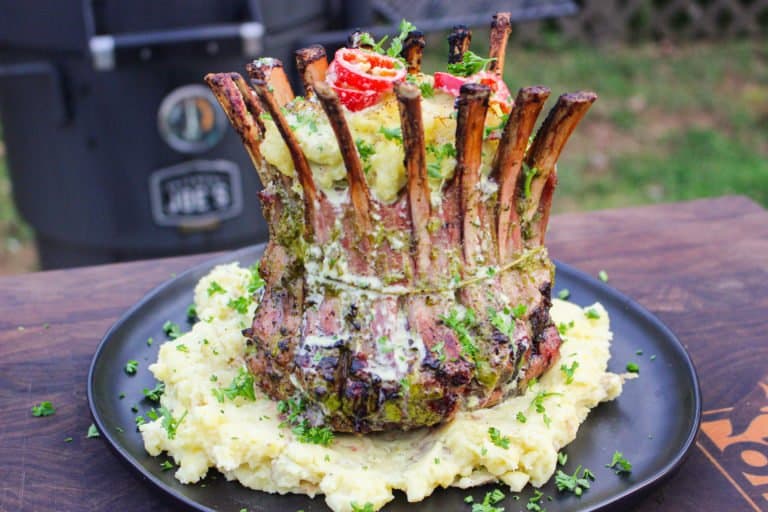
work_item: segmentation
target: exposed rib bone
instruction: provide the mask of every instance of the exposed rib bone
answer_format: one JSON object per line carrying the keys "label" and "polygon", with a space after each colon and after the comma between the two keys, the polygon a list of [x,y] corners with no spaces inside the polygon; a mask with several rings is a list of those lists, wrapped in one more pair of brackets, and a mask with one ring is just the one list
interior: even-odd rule
{"label": "exposed rib bone", "polygon": [[398,100],[405,153],[405,164],[407,175],[407,194],[413,230],[417,274],[422,278],[427,276],[431,265],[430,256],[431,245],[429,232],[427,228],[431,215],[430,191],[427,179],[425,146],[421,106],[421,96],[419,88],[413,84],[403,83],[397,86],[395,90]]}
{"label": "exposed rib bone", "polygon": [[[206,74],[205,79],[230,121],[232,125],[240,136],[263,184],[269,183],[268,167],[263,164],[259,146],[262,138],[263,130],[263,125],[259,117],[261,109],[251,96],[252,92],[239,74],[235,73]],[[246,88],[248,92],[243,92],[242,87]]]}
{"label": "exposed rib bone", "polygon": [[503,74],[505,56],[508,39],[511,32],[511,16],[509,12],[499,12],[493,16],[493,20],[491,26],[490,39],[489,58],[495,59],[490,62],[488,66],[488,70],[500,76]]}
{"label": "exposed rib bone", "polygon": [[498,205],[498,229],[497,236],[499,261],[504,262],[516,251],[522,248],[520,225],[515,200],[516,187],[526,149],[537,118],[551,92],[548,88],[539,86],[520,88],[502,135],[495,157],[491,174],[496,177],[500,187]]}
{"label": "exposed rib bone", "polygon": [[315,92],[324,109],[336,136],[345,165],[350,189],[351,200],[356,212],[360,216],[361,228],[365,231],[370,225],[371,196],[361,162],[353,139],[342,110],[339,98],[327,83],[320,81],[314,84]]}
{"label": "exposed rib bone", "polygon": [[252,83],[264,107],[270,115],[286,144],[289,150],[299,182],[303,191],[307,224],[313,231],[308,233],[310,241],[314,233],[318,231],[320,224],[318,214],[319,202],[324,194],[316,187],[310,166],[298,142],[282,112],[279,104],[264,81],[253,80]]}
{"label": "exposed rib bone", "polygon": [[355,29],[347,38],[346,46],[349,48],[358,48],[370,50],[373,47],[369,44],[362,44],[361,41],[362,36],[367,33],[361,31],[360,29]]}
{"label": "exposed rib bone", "polygon": [[594,92],[583,92],[567,93],[560,96],[557,102],[539,129],[533,142],[525,158],[525,164],[530,170],[537,169],[531,184],[529,201],[524,220],[530,221],[537,211],[544,186],[552,172],[565,144],[575,128],[597,97]]}
{"label": "exposed rib bone", "polygon": [[250,79],[265,82],[270,89],[273,96],[279,106],[283,106],[294,99],[294,93],[286,74],[282,63],[279,59],[271,58],[261,58],[253,61],[245,66]]}
{"label": "exposed rib bone", "polygon": [[471,40],[471,31],[466,25],[456,25],[452,30],[448,37],[449,49],[449,54],[448,63],[453,64],[461,62],[464,54],[469,48]]}
{"label": "exposed rib bone", "polygon": [[309,47],[297,50],[295,53],[296,62],[299,75],[303,83],[306,97],[309,98],[314,94],[313,83],[325,80],[328,64],[325,48],[321,45],[314,45]]}
{"label": "exposed rib bone", "polygon": [[410,74],[415,74],[420,72],[423,52],[425,45],[425,39],[424,34],[420,31],[416,30],[408,33],[408,34],[403,44],[403,48],[401,54],[407,64],[407,72]]}
{"label": "exposed rib bone", "polygon": [[538,229],[539,243],[543,245],[547,229],[554,192],[558,181],[557,172],[555,171],[550,174],[544,187],[541,198],[539,208],[540,217],[537,229]]}
{"label": "exposed rib bone", "polygon": [[259,102],[258,97],[254,90],[252,89],[241,75],[237,73],[231,73],[230,75],[241,94],[245,103],[246,107],[256,123],[258,125],[262,135],[264,134],[265,128],[261,115],[264,111]]}
{"label": "exposed rib bone", "polygon": [[488,219],[477,186],[480,180],[480,170],[485,119],[489,103],[490,87],[474,83],[468,83],[461,86],[458,101],[458,110],[456,134],[456,150],[457,156],[456,175],[460,185],[460,208],[462,223],[462,239],[466,268],[471,272],[477,265],[486,261],[487,255],[483,234],[489,231]]}

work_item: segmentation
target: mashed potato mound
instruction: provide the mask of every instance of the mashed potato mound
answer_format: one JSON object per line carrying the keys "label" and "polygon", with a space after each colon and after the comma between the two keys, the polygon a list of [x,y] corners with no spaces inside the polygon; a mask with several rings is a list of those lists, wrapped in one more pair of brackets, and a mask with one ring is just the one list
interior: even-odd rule
{"label": "mashed potato mound", "polygon": [[[451,423],[432,429],[361,436],[338,434],[330,446],[300,443],[287,427],[281,427],[276,403],[257,392],[255,402],[242,397],[220,402],[211,390],[227,387],[244,367],[245,343],[240,331],[250,323],[256,303],[240,314],[229,304],[246,295],[251,272],[235,263],[216,267],[195,286],[195,303],[200,320],[189,332],[161,346],[157,362],[149,367],[156,378],[166,384],[161,403],[177,420],[183,416],[171,440],[160,419],[140,427],[146,450],[153,456],[165,451],[179,464],[174,477],[187,485],[200,481],[212,467],[249,488],[274,493],[324,494],[328,506],[336,512],[351,512],[353,504],[371,504],[377,510],[393,499],[393,489],[403,490],[412,503],[426,498],[438,487],[470,487],[496,481],[502,482],[518,493],[527,483],[540,487],[555,471],[558,451],[575,438],[579,426],[598,403],[616,398],[623,388],[620,376],[606,371],[611,337],[608,315],[600,303],[593,306],[600,318],[588,319],[580,306],[555,299],[551,314],[556,324],[570,325],[563,336],[560,361],[523,395],[506,400],[493,408],[461,413]],[[506,448],[494,443],[488,433],[491,426],[510,442]],[[224,291],[208,293],[215,281]],[[570,384],[563,367],[573,370]]]}

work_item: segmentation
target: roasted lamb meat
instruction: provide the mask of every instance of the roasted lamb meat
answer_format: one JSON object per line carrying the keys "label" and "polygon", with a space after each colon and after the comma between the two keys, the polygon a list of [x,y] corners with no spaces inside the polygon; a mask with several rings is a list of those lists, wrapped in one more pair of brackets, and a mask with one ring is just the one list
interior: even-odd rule
{"label": "roasted lamb meat", "polygon": [[[361,433],[426,427],[450,420],[458,411],[491,406],[519,392],[557,361],[561,339],[549,315],[554,269],[543,243],[557,177],[555,164],[570,134],[596,98],[592,92],[562,94],[530,142],[536,120],[551,91],[544,87],[523,87],[517,94],[497,132],[498,144],[488,173],[481,172],[487,115],[495,90],[484,81],[464,80],[455,103],[455,170],[438,191],[439,201],[429,186],[423,118],[423,89],[407,80],[394,84],[382,101],[396,101],[407,181],[395,201],[382,201],[371,192],[362,156],[350,129],[342,93],[326,79],[331,69],[322,46],[297,51],[297,63],[305,89],[304,100],[295,99],[279,60],[262,59],[248,66],[250,85],[237,73],[212,74],[205,77],[242,139],[265,186],[259,196],[271,233],[259,268],[265,283],[251,328],[245,330],[249,347],[247,363],[260,389],[273,399],[301,401],[304,417],[313,425],[326,425],[337,431]],[[286,113],[298,111],[330,123],[347,172],[341,186],[321,188]],[[289,176],[267,162],[262,153],[266,122],[273,123],[288,150],[294,173]],[[492,67],[482,73],[501,77],[510,18],[502,12],[494,18],[491,34]],[[413,30],[404,40],[402,54],[409,77],[421,75],[422,34]],[[461,62],[468,49],[470,33],[460,26],[451,35],[450,61]],[[362,46],[360,34],[352,34],[350,46]]]}

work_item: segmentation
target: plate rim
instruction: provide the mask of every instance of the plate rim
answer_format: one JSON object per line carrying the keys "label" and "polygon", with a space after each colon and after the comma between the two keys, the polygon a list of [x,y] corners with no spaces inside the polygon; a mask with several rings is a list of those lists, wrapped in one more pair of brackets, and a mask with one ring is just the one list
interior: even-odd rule
{"label": "plate rim", "polygon": [[[667,463],[653,474],[629,486],[621,492],[581,510],[585,512],[594,512],[618,505],[625,501],[649,491],[674,474],[690,454],[700,427],[702,408],[700,383],[694,363],[687,349],[670,328],[640,303],[587,273],[558,259],[552,258],[557,270],[561,269],[617,301],[660,331],[665,338],[672,342],[672,346],[685,364],[684,368],[691,379],[694,416],[687,437]],[[238,261],[239,257],[263,253],[267,243],[259,243],[221,254],[199,263],[152,288],[130,307],[113,323],[102,337],[92,357],[88,372],[87,395],[89,411],[100,433],[107,441],[111,450],[117,453],[123,461],[128,464],[155,487],[170,497],[192,509],[204,512],[212,512],[216,510],[189,497],[166,484],[147,471],[144,465],[130,454],[107,427],[97,409],[95,398],[95,376],[98,364],[111,338],[139,309],[167,288],[193,274],[208,270],[219,264]]]}

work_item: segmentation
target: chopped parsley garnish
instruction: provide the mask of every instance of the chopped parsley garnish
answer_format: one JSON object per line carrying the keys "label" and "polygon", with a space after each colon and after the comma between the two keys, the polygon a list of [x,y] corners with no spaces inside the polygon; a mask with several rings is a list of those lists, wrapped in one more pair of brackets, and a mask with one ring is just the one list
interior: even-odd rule
{"label": "chopped parsley garnish", "polygon": [[126,374],[131,375],[135,375],[137,371],[139,362],[135,360],[129,360],[125,365],[124,370]]}
{"label": "chopped parsley garnish", "polygon": [[566,466],[564,465],[566,464],[568,459],[568,455],[566,453],[562,452],[558,452],[557,458],[558,460],[558,464],[562,466]]}
{"label": "chopped parsley garnish", "polygon": [[508,449],[510,445],[510,438],[506,436],[502,436],[501,432],[495,427],[489,427],[488,432],[489,436],[493,444],[500,447],[504,449]]}
{"label": "chopped parsley garnish", "polygon": [[166,321],[163,325],[162,329],[168,338],[172,340],[177,338],[182,335],[179,325],[175,323],[170,321]]}
{"label": "chopped parsley garnish", "polygon": [[209,297],[215,295],[213,294],[221,293],[225,293],[225,291],[223,287],[218,283],[216,281],[212,281],[207,289],[207,292]]}
{"label": "chopped parsley garnish", "polygon": [[544,406],[544,399],[554,396],[562,396],[562,393],[549,392],[541,391],[536,395],[532,401],[530,406],[534,407],[537,413],[542,414],[545,425],[549,427],[551,423],[551,419],[546,413],[546,409]]}
{"label": "chopped parsley garnish", "polygon": [[141,415],[139,415],[135,417],[135,421],[137,428],[142,425],[146,423],[146,419]]}
{"label": "chopped parsley garnish", "polygon": [[447,158],[456,158],[456,150],[453,144],[446,143],[440,146],[432,144],[426,145],[426,153],[434,156],[435,161],[427,164],[427,173],[430,178],[437,179],[443,179],[442,169],[443,161]]}
{"label": "chopped parsley garnish", "polygon": [[633,362],[629,362],[626,366],[626,370],[629,372],[634,373],[639,373],[639,366],[638,364]]}
{"label": "chopped parsley garnish", "polygon": [[527,418],[523,412],[521,411],[519,411],[516,415],[516,420],[521,423],[525,423],[527,422]]}
{"label": "chopped parsley garnish", "polygon": [[534,490],[534,494],[528,501],[526,505],[526,509],[530,511],[537,512],[544,512],[545,510],[540,503],[544,495],[540,490]]}
{"label": "chopped parsley garnish", "polygon": [[476,323],[475,315],[473,309],[465,309],[464,314],[460,319],[457,309],[450,309],[448,316],[442,315],[439,317],[445,325],[454,331],[462,348],[462,351],[474,361],[478,354],[478,348],[474,343],[469,331]]}
{"label": "chopped parsley garnish", "polygon": [[476,503],[472,505],[472,512],[504,512],[504,507],[495,507],[495,505],[502,501],[505,497],[504,493],[498,489],[494,489],[494,490],[486,494],[482,503]]}
{"label": "chopped parsley garnish", "polygon": [[86,437],[89,438],[96,438],[100,437],[100,434],[96,426],[92,423],[88,428]]}
{"label": "chopped parsley garnish", "polygon": [[518,305],[512,308],[512,314],[515,318],[519,319],[523,317],[526,313],[527,311],[527,306],[524,304],[518,304]]}
{"label": "chopped parsley garnish", "polygon": [[244,296],[236,299],[229,299],[227,306],[240,314],[246,314],[252,299],[248,296]]}
{"label": "chopped parsley garnish", "polygon": [[524,185],[524,197],[528,199],[531,195],[531,186],[533,178],[538,174],[538,169],[535,167],[530,167],[523,163]]}
{"label": "chopped parsley garnish", "polygon": [[557,325],[557,327],[559,334],[563,335],[567,334],[568,330],[574,327],[575,323],[572,319],[568,324],[561,322]]}
{"label": "chopped parsley garnish", "polygon": [[50,401],[44,401],[34,406],[31,409],[33,416],[38,417],[52,416],[57,411]]}
{"label": "chopped parsley garnish", "polygon": [[594,480],[594,476],[590,471],[585,469],[581,476],[578,475],[582,468],[583,467],[578,466],[572,475],[566,473],[561,470],[558,470],[555,477],[555,484],[559,492],[568,491],[577,496],[581,496],[584,490],[590,489],[590,477]]}
{"label": "chopped parsley garnish", "polygon": [[164,471],[170,470],[174,468],[174,466],[170,461],[166,460],[160,466],[163,472]]}
{"label": "chopped parsley garnish", "polygon": [[401,127],[389,128],[381,126],[379,132],[384,135],[385,139],[399,141],[401,144],[403,140],[402,137],[402,132]]}
{"label": "chopped parsley garnish", "polygon": [[599,279],[603,282],[608,282],[608,275],[606,271],[604,270],[600,270],[598,274]]}
{"label": "chopped parsley garnish", "polygon": [[432,350],[437,356],[438,361],[442,362],[445,361],[446,356],[444,351],[444,347],[445,343],[442,341],[432,347]]}
{"label": "chopped parsley garnish", "polygon": [[574,374],[579,365],[578,361],[573,361],[570,366],[563,364],[559,367],[564,374],[566,378],[566,384],[571,384],[574,378]]}
{"label": "chopped parsley garnish", "polygon": [[606,464],[606,467],[614,470],[617,474],[624,473],[629,474],[632,470],[632,464],[625,458],[621,452],[615,451],[613,455],[612,460],[610,464]]}
{"label": "chopped parsley garnish", "polygon": [[473,496],[469,495],[464,498],[464,502],[470,504],[468,503],[473,503],[474,499]]}
{"label": "chopped parsley garnish", "polygon": [[320,426],[310,426],[309,421],[301,415],[307,406],[302,398],[292,398],[279,401],[277,405],[278,412],[284,415],[286,419],[280,424],[280,427],[292,427],[291,430],[299,441],[304,443],[319,444],[325,446],[330,445],[334,438],[334,434],[329,428]]}
{"label": "chopped parsley garnish", "polygon": [[244,368],[241,367],[238,371],[238,373],[233,379],[229,386],[224,388],[216,388],[212,389],[212,393],[220,403],[224,403],[225,399],[234,400],[239,396],[251,401],[255,400],[254,380],[253,375]]}
{"label": "chopped parsley garnish", "polygon": [[359,505],[355,502],[351,502],[352,512],[374,512],[373,504],[369,502],[368,502],[363,505]]}
{"label": "chopped parsley garnish", "polygon": [[[166,431],[168,439],[173,440],[175,438],[178,428],[188,414],[186,410],[179,419],[174,418],[170,411],[166,407],[162,407],[158,409],[158,411],[162,417],[162,426]],[[157,416],[156,412],[155,416]]]}
{"label": "chopped parsley garnish", "polygon": [[423,98],[432,98],[434,95],[434,89],[432,85],[430,83],[426,82],[422,82],[419,86],[421,93]]}
{"label": "chopped parsley garnish", "polygon": [[498,312],[492,308],[489,308],[488,311],[490,322],[497,330],[506,336],[511,340],[513,337],[515,325],[513,318],[510,314],[509,308],[504,308],[504,314]]}
{"label": "chopped parsley garnish", "polygon": [[435,457],[433,461],[435,465],[441,464],[440,463],[440,459],[439,457]]}
{"label": "chopped parsley garnish", "polygon": [[654,354],[652,355],[651,355],[649,359],[651,360],[649,361],[653,361],[655,360],[657,356]]}
{"label": "chopped parsley garnish", "polygon": [[448,64],[448,72],[454,75],[461,76],[469,76],[486,69],[487,66],[496,59],[494,58],[483,58],[471,51],[466,51],[463,56],[461,62],[452,64]]}
{"label": "chopped parsley garnish", "polygon": [[249,267],[250,275],[250,279],[247,290],[252,295],[265,286],[265,282],[260,274],[260,261],[258,261]]}
{"label": "chopped parsley garnish", "polygon": [[400,33],[391,41],[390,46],[386,53],[389,56],[395,58],[399,58],[403,48],[403,44],[409,33],[410,32],[416,30],[416,26],[404,19],[400,23],[399,27]]}
{"label": "chopped parsley garnish", "polygon": [[153,337],[149,337],[146,342],[147,346],[152,346],[152,345],[154,341]]}
{"label": "chopped parsley garnish", "polygon": [[65,443],[71,443],[73,440],[73,438],[71,437],[66,437],[64,440]]}
{"label": "chopped parsley garnish", "polygon": [[639,350],[636,350],[635,354],[639,356],[642,356],[643,354],[643,350],[641,349],[637,349]]}
{"label": "chopped parsley garnish", "polygon": [[570,296],[570,292],[569,289],[566,288],[562,289],[558,292],[558,298],[562,300],[568,300]]}
{"label": "chopped parsley garnish", "polygon": [[176,350],[177,350],[181,352],[188,353],[189,349],[188,348],[185,344],[179,344],[177,345],[176,346]]}
{"label": "chopped parsley garnish", "polygon": [[589,319],[598,319],[600,318],[600,314],[598,310],[597,311],[594,307],[590,307],[585,313],[585,316]]}
{"label": "chopped parsley garnish", "polygon": [[165,390],[165,384],[161,382],[151,389],[143,388],[143,394],[149,401],[159,402],[160,398]]}
{"label": "chopped parsley garnish", "polygon": [[364,168],[364,173],[367,175],[371,169],[372,165],[370,159],[375,153],[375,149],[373,145],[364,141],[361,137],[355,140],[355,144],[362,163]]}
{"label": "chopped parsley garnish", "polygon": [[193,322],[197,319],[197,313],[195,304],[190,304],[187,309],[186,313],[188,322],[192,323]]}
{"label": "chopped parsley garnish", "polygon": [[124,431],[124,429],[123,428],[118,426],[114,429],[119,433],[123,433]]}

